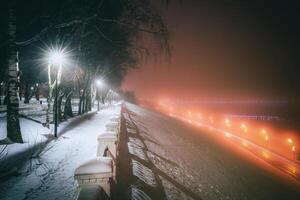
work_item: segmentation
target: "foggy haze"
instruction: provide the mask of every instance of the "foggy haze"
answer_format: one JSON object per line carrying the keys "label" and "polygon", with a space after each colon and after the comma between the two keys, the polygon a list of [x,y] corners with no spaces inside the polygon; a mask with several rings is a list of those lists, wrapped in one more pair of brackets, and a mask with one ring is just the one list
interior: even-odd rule
{"label": "foggy haze", "polygon": [[130,70],[124,82],[123,89],[133,90],[139,98],[165,97],[188,98],[247,99],[268,99],[272,98],[283,99],[298,96],[299,84],[298,77],[299,71],[297,67],[299,60],[297,55],[299,48],[299,40],[297,36],[299,32],[297,6],[277,4],[273,2],[269,4],[265,2],[239,3],[232,3],[228,4],[209,1],[189,1],[179,4],[174,2],[164,11],[167,24],[170,28],[171,42],[173,49],[170,62],[163,60],[158,62],[153,58],[141,63],[138,69]]}

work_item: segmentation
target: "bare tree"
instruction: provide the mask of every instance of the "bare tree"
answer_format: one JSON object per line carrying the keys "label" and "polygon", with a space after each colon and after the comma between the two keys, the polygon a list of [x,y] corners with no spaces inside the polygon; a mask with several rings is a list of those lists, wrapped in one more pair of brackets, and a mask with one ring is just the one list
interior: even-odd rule
{"label": "bare tree", "polygon": [[8,85],[7,101],[8,99],[7,108],[7,136],[12,142],[19,143],[23,143],[22,135],[21,133],[19,119],[19,100],[18,96],[19,92],[19,73],[18,58],[18,54],[16,46],[16,12],[15,14],[16,1],[11,1],[9,4],[8,32],[9,40],[9,46],[8,79],[7,81]]}

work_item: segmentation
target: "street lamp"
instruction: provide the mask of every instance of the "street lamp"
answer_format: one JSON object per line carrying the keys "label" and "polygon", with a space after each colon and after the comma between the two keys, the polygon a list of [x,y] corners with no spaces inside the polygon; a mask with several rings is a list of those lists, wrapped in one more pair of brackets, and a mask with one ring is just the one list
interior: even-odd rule
{"label": "street lamp", "polygon": [[225,119],[224,121],[226,126],[229,127],[231,127],[231,123],[229,119]]}
{"label": "street lamp", "polygon": [[48,66],[49,70],[51,66],[54,66],[56,68],[55,79],[55,99],[54,106],[55,104],[54,113],[54,136],[57,137],[58,118],[58,86],[60,82],[60,81],[62,66],[67,60],[67,55],[64,51],[63,49],[51,49],[48,53]]}
{"label": "street lamp", "polygon": [[97,96],[96,94],[97,98],[97,102],[98,100],[97,105],[97,110],[99,111],[100,110],[100,106],[99,102],[100,94],[99,95],[100,91],[99,90],[104,87],[104,83],[102,79],[97,79],[95,82],[97,90]]}
{"label": "street lamp", "polygon": [[293,155],[293,156],[296,161],[296,147],[292,139],[290,138],[287,139],[288,144],[292,147],[291,148]]}
{"label": "street lamp", "polygon": [[270,148],[270,138],[268,134],[267,135],[267,130],[265,129],[261,129],[261,132],[267,145],[267,148]]}

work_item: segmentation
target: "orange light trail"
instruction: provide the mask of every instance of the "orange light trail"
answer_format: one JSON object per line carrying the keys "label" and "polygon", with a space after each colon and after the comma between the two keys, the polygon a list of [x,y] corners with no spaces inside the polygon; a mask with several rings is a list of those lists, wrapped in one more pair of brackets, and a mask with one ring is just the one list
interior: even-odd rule
{"label": "orange light trail", "polygon": [[[176,109],[173,104],[172,107],[166,103],[159,102],[159,111],[167,114],[171,117],[178,119],[201,128],[201,129],[206,128],[212,133],[217,132],[222,134],[223,138],[240,144],[241,148],[244,148],[253,153],[257,156],[269,163],[278,163],[275,165],[280,165],[279,169],[293,175],[296,179],[300,181],[300,153],[296,147],[299,143],[299,138],[294,134],[279,134],[280,130],[273,129],[270,132],[270,127],[256,128],[257,127],[262,127],[261,124],[243,120],[242,122],[238,119],[231,119],[215,113],[205,112],[197,110],[180,108]],[[283,163],[289,163],[287,165]]]}

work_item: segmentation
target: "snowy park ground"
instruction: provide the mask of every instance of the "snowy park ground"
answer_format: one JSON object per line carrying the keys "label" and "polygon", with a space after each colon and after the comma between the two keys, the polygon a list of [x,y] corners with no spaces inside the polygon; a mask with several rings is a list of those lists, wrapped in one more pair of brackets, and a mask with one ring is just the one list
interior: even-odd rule
{"label": "snowy park ground", "polygon": [[[41,124],[34,121],[22,118],[20,119],[21,127],[25,143],[24,144],[0,145],[1,159],[1,164],[0,169],[3,170],[2,174],[8,170],[13,170],[13,176],[3,176],[0,180],[0,199],[16,200],[21,199],[74,199],[77,194],[77,186],[74,177],[74,172],[77,167],[84,162],[96,156],[97,144],[97,136],[105,131],[105,126],[112,118],[120,115],[120,104],[102,106],[100,112],[91,112],[81,116],[78,116],[60,124],[58,130],[59,135],[58,139],[53,138],[52,131],[42,126]],[[2,116],[0,123],[1,130],[6,130],[5,116]],[[1,132],[2,140],[6,135],[6,131]],[[43,107],[37,109],[43,110]]]}
{"label": "snowy park ground", "polygon": [[[22,101],[19,102],[19,113],[21,117],[25,117],[36,121],[39,122],[45,122],[46,118],[47,104],[47,99],[45,98],[41,98],[40,101],[38,101],[34,98],[33,98],[28,102],[30,103],[26,104]],[[79,99],[72,99],[71,104],[72,102],[72,109],[74,114],[78,113],[77,112],[78,108]],[[0,105],[0,120],[6,116],[6,105]],[[50,119],[52,119],[52,109],[50,109]],[[0,139],[3,134],[4,133],[0,134]],[[64,99],[62,103],[64,106]]]}
{"label": "snowy park ground", "polygon": [[120,195],[129,195],[128,199],[202,199],[206,200],[223,199],[238,199],[299,199],[300,191],[296,189],[291,185],[264,168],[256,165],[248,159],[239,156],[218,143],[206,134],[201,134],[200,130],[191,127],[179,121],[145,109],[127,103],[123,113],[125,124],[126,133],[122,137],[127,141],[125,145],[121,146],[120,157],[124,157],[128,155],[126,160],[121,161],[121,166],[119,172]]}

